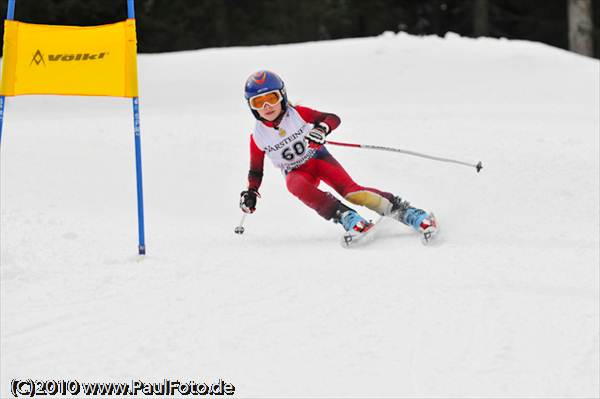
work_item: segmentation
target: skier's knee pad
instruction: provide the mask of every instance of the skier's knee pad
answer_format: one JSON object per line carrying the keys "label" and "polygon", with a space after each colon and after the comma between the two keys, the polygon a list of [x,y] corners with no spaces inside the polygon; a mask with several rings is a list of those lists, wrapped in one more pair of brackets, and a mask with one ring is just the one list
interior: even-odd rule
{"label": "skier's knee pad", "polygon": [[362,190],[349,193],[345,195],[345,199],[354,204],[364,206],[376,212],[381,215],[388,214],[390,210],[392,205],[390,201],[384,197],[374,192],[365,190]]}

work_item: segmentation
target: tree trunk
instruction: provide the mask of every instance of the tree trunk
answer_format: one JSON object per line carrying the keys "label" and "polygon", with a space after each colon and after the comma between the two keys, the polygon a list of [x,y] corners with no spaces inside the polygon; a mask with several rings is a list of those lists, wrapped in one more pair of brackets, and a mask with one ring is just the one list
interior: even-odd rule
{"label": "tree trunk", "polygon": [[489,35],[489,0],[475,0],[474,3],[473,18],[474,16],[474,34],[476,37]]}
{"label": "tree trunk", "polygon": [[592,7],[591,0],[568,0],[568,15],[569,37],[569,48],[570,50],[583,55],[593,56],[593,35],[592,12]]}

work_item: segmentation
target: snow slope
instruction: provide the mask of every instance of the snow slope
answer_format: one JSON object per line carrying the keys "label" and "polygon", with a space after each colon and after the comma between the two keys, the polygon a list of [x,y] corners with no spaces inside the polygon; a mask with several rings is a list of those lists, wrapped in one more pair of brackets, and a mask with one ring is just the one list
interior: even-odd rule
{"label": "snow slope", "polygon": [[[220,378],[235,384],[237,397],[599,397],[599,341],[599,192],[600,62],[540,44],[507,40],[423,37],[387,34],[374,38],[264,47],[217,49],[140,57],[142,137],[148,256],[138,258],[133,139],[130,100],[102,98],[30,97],[9,98],[1,150],[1,398],[9,397],[10,380],[28,378],[97,381],[188,379],[211,382]],[[243,82],[250,73],[263,67],[276,71],[286,80],[290,100],[341,115],[342,124],[331,139],[397,147],[474,162],[483,160],[483,171],[395,154],[335,147],[329,148],[358,182],[393,192],[437,214],[444,230],[440,246],[424,248],[407,227],[388,221],[370,246],[348,250],[338,245],[341,227],[323,220],[287,193],[280,174],[267,162],[257,213],[247,218],[244,236],[232,234],[241,216],[237,204],[248,170],[248,137],[253,120],[242,99]]]}

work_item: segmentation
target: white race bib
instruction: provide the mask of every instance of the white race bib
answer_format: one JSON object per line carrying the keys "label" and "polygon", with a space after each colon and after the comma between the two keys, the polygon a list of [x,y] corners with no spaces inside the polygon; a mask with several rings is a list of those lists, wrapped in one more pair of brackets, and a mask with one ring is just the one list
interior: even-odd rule
{"label": "white race bib", "polygon": [[305,138],[312,126],[312,125],[303,120],[299,113],[293,107],[288,106],[287,110],[280,123],[278,128],[269,127],[258,120],[253,133],[254,140],[258,147],[265,152],[274,165],[284,171],[288,171],[294,169],[308,161],[315,153],[316,149],[310,148]]}

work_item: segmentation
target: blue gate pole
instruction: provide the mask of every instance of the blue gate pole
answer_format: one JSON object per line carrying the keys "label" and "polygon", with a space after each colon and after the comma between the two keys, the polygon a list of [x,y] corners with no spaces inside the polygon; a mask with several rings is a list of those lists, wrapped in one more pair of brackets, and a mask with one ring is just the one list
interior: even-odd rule
{"label": "blue gate pole", "polygon": [[143,196],[142,173],[141,150],[141,136],[139,110],[139,97],[134,97],[133,102],[134,128],[135,143],[136,163],[137,196],[138,208],[138,230],[139,242],[138,247],[140,255],[145,255],[146,250],[145,245],[144,216]]}
{"label": "blue gate pole", "polygon": [[[6,101],[5,96],[0,96],[0,144],[1,144],[3,125],[5,107],[5,103]],[[8,0],[7,13],[7,20],[13,20],[14,18],[14,14],[15,4],[16,0]]]}
{"label": "blue gate pole", "polygon": [[[138,209],[138,232],[139,240],[138,249],[140,255],[145,255],[146,251],[145,244],[144,217],[143,196],[142,173],[141,150],[141,135],[140,122],[139,101],[139,97],[135,97],[132,99],[133,105],[134,131],[136,162],[137,197]],[[135,19],[135,15],[134,0],[128,0],[128,19]]]}

